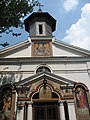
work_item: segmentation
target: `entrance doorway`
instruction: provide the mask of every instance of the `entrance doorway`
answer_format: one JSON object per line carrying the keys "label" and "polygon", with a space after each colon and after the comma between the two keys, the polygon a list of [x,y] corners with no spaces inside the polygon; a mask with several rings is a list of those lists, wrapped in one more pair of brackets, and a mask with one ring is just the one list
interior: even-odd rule
{"label": "entrance doorway", "polygon": [[43,103],[34,103],[33,106],[33,120],[60,120],[59,117],[59,112],[58,103],[56,102],[45,102]]}

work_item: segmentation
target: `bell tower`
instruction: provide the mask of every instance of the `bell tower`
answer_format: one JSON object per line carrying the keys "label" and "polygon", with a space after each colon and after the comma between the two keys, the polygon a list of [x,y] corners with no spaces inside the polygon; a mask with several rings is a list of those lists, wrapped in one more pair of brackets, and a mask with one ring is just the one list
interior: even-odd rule
{"label": "bell tower", "polygon": [[55,31],[56,21],[50,14],[46,12],[38,11],[39,12],[35,12],[30,15],[27,19],[26,18],[24,22],[25,24],[25,29],[28,33],[29,32],[30,37],[41,36],[52,36],[52,32],[54,32]]}
{"label": "bell tower", "polygon": [[25,29],[29,34],[30,40],[31,38],[32,46],[32,57],[43,57],[47,56],[45,57],[49,56],[48,57],[52,56],[52,37],[53,39],[52,32],[56,31],[55,30],[56,24],[56,20],[47,12],[37,11],[39,12],[36,12],[32,13],[29,17],[25,19],[24,24],[25,22]]}

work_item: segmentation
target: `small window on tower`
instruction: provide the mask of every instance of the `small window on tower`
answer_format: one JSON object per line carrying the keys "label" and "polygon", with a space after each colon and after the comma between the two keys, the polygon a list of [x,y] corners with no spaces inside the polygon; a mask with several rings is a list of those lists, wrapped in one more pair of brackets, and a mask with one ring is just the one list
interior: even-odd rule
{"label": "small window on tower", "polygon": [[40,23],[39,28],[39,34],[43,34],[43,28],[41,27],[43,27]]}

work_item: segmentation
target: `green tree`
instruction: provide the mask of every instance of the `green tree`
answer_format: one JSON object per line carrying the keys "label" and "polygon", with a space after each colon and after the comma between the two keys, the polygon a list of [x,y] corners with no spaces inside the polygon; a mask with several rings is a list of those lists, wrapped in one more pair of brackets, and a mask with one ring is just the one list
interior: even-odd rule
{"label": "green tree", "polygon": [[23,21],[22,23],[21,18],[23,18],[28,14],[33,11],[34,6],[37,6],[39,2],[37,1],[39,0],[1,0],[0,3],[0,34],[4,33],[8,33],[7,34],[11,32],[13,33],[13,29],[12,31],[11,27],[19,28],[17,27],[23,27]]}

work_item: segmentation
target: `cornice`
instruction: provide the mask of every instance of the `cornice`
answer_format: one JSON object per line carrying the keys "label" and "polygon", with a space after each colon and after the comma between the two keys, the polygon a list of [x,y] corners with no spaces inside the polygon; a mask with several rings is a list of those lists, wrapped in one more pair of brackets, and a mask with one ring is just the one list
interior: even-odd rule
{"label": "cornice", "polygon": [[53,63],[57,64],[66,62],[67,63],[76,62],[74,63],[79,62],[90,62],[90,57],[25,57],[23,58],[0,58],[0,65],[16,64],[35,64],[36,63],[41,64],[42,62],[42,64],[44,63],[49,64],[47,63],[51,63],[55,64]]}
{"label": "cornice", "polygon": [[15,83],[16,86],[23,86],[21,85],[27,86],[31,84],[36,82],[45,78],[47,80],[51,80],[49,81],[55,82],[59,84],[61,83],[62,87],[66,87],[63,85],[67,85],[67,83],[69,88],[69,84],[71,86],[72,84],[72,86],[76,83],[74,81],[60,76],[56,75],[55,74],[44,71],[40,72],[42,73],[38,73],[29,77],[26,78],[21,81]]}
{"label": "cornice", "polygon": [[57,40],[53,40],[55,41],[52,43],[59,45],[60,45],[69,49],[71,49],[86,55],[86,56],[89,55],[90,57],[90,51],[76,46],[66,43],[60,40],[61,41]]}
{"label": "cornice", "polygon": [[30,38],[32,42],[35,41],[42,41],[43,39],[44,42],[48,41],[52,41],[53,37],[54,36],[31,36]]}
{"label": "cornice", "polygon": [[5,53],[9,52],[16,49],[26,45],[30,44],[30,41],[28,40],[24,41],[23,41],[19,43],[9,47],[4,49],[0,50],[0,55],[4,54]]}

